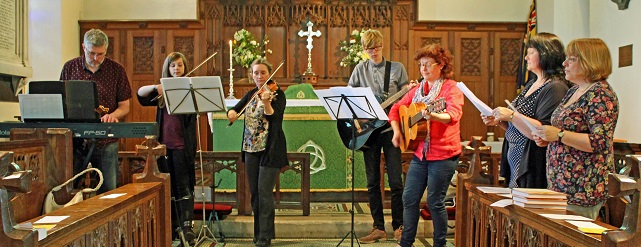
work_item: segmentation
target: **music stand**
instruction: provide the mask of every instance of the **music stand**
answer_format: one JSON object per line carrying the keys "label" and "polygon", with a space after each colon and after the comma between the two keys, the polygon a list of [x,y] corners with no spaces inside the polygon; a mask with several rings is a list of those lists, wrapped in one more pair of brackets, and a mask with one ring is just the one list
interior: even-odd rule
{"label": "music stand", "polygon": [[[334,87],[324,90],[314,90],[321,101],[333,120],[341,119],[350,121],[353,127],[359,119],[371,119],[388,120],[388,117],[374,96],[372,91],[368,88]],[[337,245],[338,247],[349,236],[351,236],[351,246],[354,246],[354,239],[356,239],[357,244],[361,246],[354,230],[354,215],[355,193],[354,182],[355,174],[354,162],[355,150],[361,147],[356,147],[356,142],[352,141],[349,148],[351,149],[352,155],[350,159],[352,176],[351,185],[351,208],[350,212],[351,216],[351,231],[345,235]],[[355,139],[357,128],[352,128],[352,140]]]}
{"label": "music stand", "polygon": [[[167,110],[170,115],[177,114],[196,114],[197,138],[201,177],[201,185],[204,185],[204,172],[201,141],[200,134],[200,113],[204,113],[222,111],[226,111],[226,107],[223,92],[223,87],[219,76],[206,76],[204,77],[189,77],[161,78],[161,83]],[[204,243],[217,243],[214,235],[208,227],[206,223],[205,200],[205,192],[203,188],[201,193],[203,222],[201,226],[195,246],[198,246]]]}

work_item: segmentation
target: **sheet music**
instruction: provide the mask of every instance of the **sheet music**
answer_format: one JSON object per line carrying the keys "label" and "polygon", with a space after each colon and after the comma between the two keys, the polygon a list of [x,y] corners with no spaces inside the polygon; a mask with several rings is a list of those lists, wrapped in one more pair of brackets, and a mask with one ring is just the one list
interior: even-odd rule
{"label": "sheet music", "polygon": [[[223,94],[223,87],[219,76],[205,76],[203,77],[187,77],[165,78],[161,78],[162,89],[167,105],[168,114],[188,114],[221,111],[226,111],[226,107]],[[194,99],[196,104],[194,106]]]}
{"label": "sheet music", "polygon": [[63,104],[62,99],[62,95],[58,94],[19,94],[18,96],[21,115],[23,120],[26,119],[63,119],[64,117]]}
{"label": "sheet music", "polygon": [[378,102],[372,91],[369,87],[333,87],[329,89],[315,90],[314,91],[321,101],[323,101],[323,105],[327,111],[331,116],[333,120],[340,119],[351,119],[353,116],[347,105],[343,100],[342,95],[348,96],[347,99],[352,107],[357,118],[360,119],[370,119],[389,120],[387,114]]}
{"label": "sheet music", "polygon": [[457,86],[464,94],[474,105],[483,115],[488,116],[492,116],[492,109],[479,99],[478,98],[474,93],[469,90],[463,82],[457,82]]}

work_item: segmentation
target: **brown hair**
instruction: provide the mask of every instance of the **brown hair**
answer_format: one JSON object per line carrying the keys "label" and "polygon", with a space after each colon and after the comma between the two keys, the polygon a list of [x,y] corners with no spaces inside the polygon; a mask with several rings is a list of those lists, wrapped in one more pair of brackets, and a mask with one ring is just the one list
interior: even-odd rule
{"label": "brown hair", "polygon": [[163,64],[162,74],[162,78],[165,78],[172,77],[170,72],[169,69],[170,64],[174,61],[180,58],[182,59],[184,66],[184,74],[181,76],[185,76],[188,71],[188,63],[186,58],[185,55],[179,52],[171,52],[166,58]]}
{"label": "brown hair", "polygon": [[453,63],[453,59],[451,54],[448,49],[443,48],[440,44],[432,44],[423,47],[416,51],[414,58],[415,61],[419,61],[421,58],[428,57],[433,59],[437,64],[441,64],[444,66],[441,70],[441,77],[445,79],[450,79],[454,76]]}

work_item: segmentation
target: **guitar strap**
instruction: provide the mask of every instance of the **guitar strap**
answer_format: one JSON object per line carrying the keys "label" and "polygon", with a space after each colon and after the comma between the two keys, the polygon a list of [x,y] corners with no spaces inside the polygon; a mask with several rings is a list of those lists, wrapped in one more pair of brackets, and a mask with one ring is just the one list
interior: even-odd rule
{"label": "guitar strap", "polygon": [[384,82],[384,95],[386,99],[389,95],[389,85],[391,69],[391,65],[392,63],[388,61],[386,61],[385,69]]}

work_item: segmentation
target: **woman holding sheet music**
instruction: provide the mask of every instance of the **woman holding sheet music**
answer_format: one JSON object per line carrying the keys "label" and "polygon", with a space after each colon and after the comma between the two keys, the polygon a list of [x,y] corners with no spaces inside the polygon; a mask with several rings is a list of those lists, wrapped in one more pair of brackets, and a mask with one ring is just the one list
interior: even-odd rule
{"label": "woman holding sheet music", "polygon": [[596,219],[601,206],[608,196],[606,185],[606,179],[609,173],[614,171],[613,137],[617,121],[619,109],[618,99],[610,84],[606,81],[612,70],[612,63],[610,53],[607,46],[601,39],[591,38],[573,40],[569,43],[566,50],[567,57],[563,63],[565,70],[566,78],[577,85],[570,89],[552,115],[550,124],[539,127],[535,134],[534,140],[541,146],[547,146],[548,178],[550,189],[568,194],[568,210],[584,216]]}
{"label": "woman holding sheet music", "polygon": [[487,126],[497,125],[506,131],[502,151],[500,170],[501,176],[505,177],[509,188],[547,188],[546,169],[546,162],[545,155],[548,147],[540,147],[533,141],[532,132],[525,120],[536,126],[549,124],[552,113],[568,90],[568,83],[564,78],[562,63],[565,57],[563,44],[556,35],[548,33],[540,33],[530,38],[526,45],[527,51],[525,58],[527,62],[527,70],[533,72],[535,76],[527,83],[521,92],[512,102],[513,109],[506,107],[498,107],[493,110],[492,116],[480,115]]}
{"label": "woman holding sheet music", "polygon": [[[162,88],[161,84],[142,86],[137,93],[140,104],[144,106],[157,106],[156,120],[159,126],[159,132],[158,141],[166,146],[167,155],[158,158],[158,166],[160,171],[171,175],[172,215],[172,227],[182,231],[186,240],[192,244],[196,237],[192,229],[194,206],[195,166],[196,144],[196,114],[170,115],[164,105],[164,100],[162,96]],[[163,65],[162,74],[163,78],[184,76],[188,67],[186,58],[182,53],[172,52],[166,58]],[[177,237],[177,231],[173,231],[175,240]]]}
{"label": "woman holding sheet music", "polygon": [[[283,118],[286,105],[285,93],[272,80],[268,81],[272,72],[272,65],[264,58],[258,58],[251,65],[251,73],[257,87],[247,92],[237,104],[227,112],[227,116],[231,123],[238,119],[240,112],[245,114],[242,147],[242,157],[245,164],[251,195],[251,204],[254,215],[254,242],[256,246],[271,246],[271,240],[275,238],[274,219],[275,214],[273,190],[280,173],[281,168],[288,165],[285,135],[282,128]],[[273,90],[269,86],[263,87],[266,82]],[[255,93],[258,97],[252,97]]]}
{"label": "woman holding sheet music", "polygon": [[460,122],[464,101],[463,94],[456,86],[456,82],[451,79],[454,73],[451,53],[439,44],[434,44],[421,48],[416,52],[415,59],[418,63],[419,69],[423,78],[418,87],[412,88],[402,99],[392,106],[389,115],[390,122],[394,131],[392,142],[396,147],[404,144],[404,138],[400,123],[402,115],[398,112],[407,106],[428,105],[441,99],[445,99],[445,111],[429,112],[427,108],[419,112],[423,117],[429,126],[429,132],[419,141],[407,173],[403,195],[403,218],[404,226],[399,246],[410,247],[415,241],[420,209],[420,201],[425,190],[428,186],[427,203],[433,219],[434,235],[433,234],[434,246],[446,246],[447,214],[444,203],[445,196],[458,163],[458,158],[461,152],[460,137]]}

